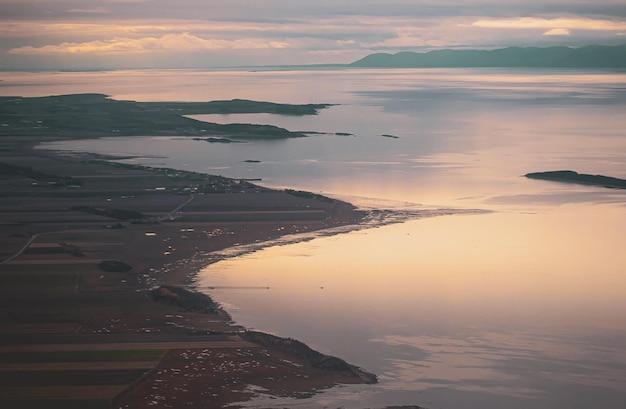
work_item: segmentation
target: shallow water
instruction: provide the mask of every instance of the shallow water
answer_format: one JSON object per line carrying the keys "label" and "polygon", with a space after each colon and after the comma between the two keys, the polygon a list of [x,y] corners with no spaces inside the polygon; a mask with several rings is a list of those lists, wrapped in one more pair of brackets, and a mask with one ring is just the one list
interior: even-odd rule
{"label": "shallow water", "polygon": [[[418,403],[434,408],[481,408],[488,402],[495,407],[587,407],[614,394],[602,407],[620,407],[626,394],[623,382],[626,372],[625,337],[623,313],[626,309],[623,240],[625,224],[622,210],[601,207],[590,213],[575,205],[566,210],[539,214],[501,213],[430,218],[281,247],[274,247],[211,266],[200,276],[197,285],[218,287],[210,292],[245,326],[306,340],[312,346],[379,373],[380,384],[366,392],[368,402],[405,404]],[[604,238],[590,244],[588,235]],[[264,289],[237,290],[245,285]],[[346,405],[342,396],[332,405]]]}
{"label": "shallow water", "polygon": [[[416,404],[433,408],[621,408],[626,400],[626,251],[626,191],[525,179],[525,172],[565,169],[626,178],[626,73],[544,70],[349,70],[324,72],[237,72],[167,71],[73,74],[12,74],[0,89],[3,94],[102,92],[121,98],[143,100],[203,100],[241,98],[300,103],[318,102],[339,103],[315,116],[302,118],[265,115],[196,116],[207,121],[269,123],[293,130],[327,132],[306,138],[238,144],[214,144],[179,138],[114,138],[46,144],[47,148],[142,155],[133,162],[248,178],[262,178],[262,185],[303,189],[335,195],[365,206],[405,208],[431,215],[433,208],[487,209],[492,212],[423,218],[414,221],[270,248],[213,264],[199,275],[197,283],[226,306],[238,323],[301,340],[326,353],[334,354],[379,374],[380,385],[337,388],[311,399],[283,403],[287,407],[373,407],[391,404]],[[265,290],[236,290],[261,286]],[[262,398],[251,405],[266,406]]]}

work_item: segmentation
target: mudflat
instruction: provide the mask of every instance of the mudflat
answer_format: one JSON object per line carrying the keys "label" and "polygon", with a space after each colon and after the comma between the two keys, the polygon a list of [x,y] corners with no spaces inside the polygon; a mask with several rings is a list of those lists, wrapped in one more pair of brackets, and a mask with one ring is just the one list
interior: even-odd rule
{"label": "mudflat", "polygon": [[37,131],[30,135],[2,135],[0,142],[0,396],[3,407],[124,408],[148,407],[215,408],[249,399],[261,390],[273,395],[303,397],[337,384],[376,382],[375,376],[334,357],[319,354],[297,341],[247,331],[231,321],[229,315],[207,296],[193,291],[188,280],[201,268],[218,259],[212,253],[235,245],[266,241],[287,234],[360,223],[366,215],[347,203],[304,192],[271,190],[244,181],[189,172],[116,164],[96,155],[69,155],[32,148],[41,140],[58,139],[61,135],[45,136]]}

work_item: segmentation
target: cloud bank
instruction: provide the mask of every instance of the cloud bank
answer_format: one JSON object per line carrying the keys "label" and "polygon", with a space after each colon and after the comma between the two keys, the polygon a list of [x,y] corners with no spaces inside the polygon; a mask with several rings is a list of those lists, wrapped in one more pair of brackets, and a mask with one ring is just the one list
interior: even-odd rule
{"label": "cloud bank", "polygon": [[27,55],[99,54],[147,53],[152,52],[188,52],[192,51],[232,49],[237,50],[277,48],[290,48],[290,43],[278,41],[270,41],[255,38],[230,40],[216,39],[205,39],[186,33],[181,34],[168,34],[161,37],[123,38],[115,38],[105,41],[99,40],[80,43],[65,42],[58,45],[47,45],[39,47],[27,46],[10,49],[7,54]]}
{"label": "cloud bank", "polygon": [[424,51],[443,48],[471,48],[486,49],[510,46],[545,46],[556,45],[579,46],[591,44],[620,44],[626,42],[626,4],[621,0],[530,0],[523,2],[507,0],[320,0],[313,2],[306,0],[177,0],[106,0],[95,3],[75,0],[0,0],[0,68],[49,68],[59,64],[79,68],[106,61],[122,68],[132,66],[139,56],[154,56],[155,68],[164,67],[174,68],[210,66],[330,63],[348,63],[373,52]]}

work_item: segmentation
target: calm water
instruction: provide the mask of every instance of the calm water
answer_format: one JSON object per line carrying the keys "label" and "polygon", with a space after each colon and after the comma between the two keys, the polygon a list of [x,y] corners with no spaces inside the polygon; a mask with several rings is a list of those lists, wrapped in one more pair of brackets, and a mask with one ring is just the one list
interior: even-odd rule
{"label": "calm water", "polygon": [[[403,223],[269,248],[211,265],[198,276],[197,284],[218,299],[244,325],[303,340],[320,351],[333,354],[379,374],[380,385],[336,388],[311,399],[294,402],[258,399],[252,406],[365,408],[395,404],[416,404],[433,408],[623,408],[626,396],[626,191],[528,180],[520,175],[534,171],[566,169],[626,178],[626,73],[545,70],[350,70],[315,72],[233,72],[167,71],[98,73],[3,74],[2,95],[41,95],[98,91],[120,99],[149,100],[206,100],[240,98],[298,103],[325,102],[342,104],[305,118],[264,115],[196,116],[206,121],[270,123],[296,131],[328,132],[301,139],[216,145],[182,138],[121,138],[47,144],[47,148],[143,155],[131,162],[186,169],[235,177],[261,178],[267,186],[299,188],[336,195],[362,205],[416,210],[433,215],[433,208],[484,209],[492,212],[422,218]],[[270,287],[265,290],[237,290],[232,287]]]}

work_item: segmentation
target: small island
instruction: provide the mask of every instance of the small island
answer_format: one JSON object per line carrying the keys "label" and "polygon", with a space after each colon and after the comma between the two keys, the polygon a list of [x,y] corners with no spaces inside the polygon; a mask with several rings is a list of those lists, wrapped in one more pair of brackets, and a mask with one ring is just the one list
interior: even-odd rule
{"label": "small island", "polygon": [[193,138],[193,140],[198,141],[203,141],[211,143],[227,143],[225,144],[234,143],[244,143],[244,142],[232,140],[233,139],[223,138],[210,137],[208,138]]}
{"label": "small island", "polygon": [[535,179],[561,182],[582,184],[609,188],[626,189],[626,179],[621,179],[613,177],[598,175],[582,174],[569,170],[563,170],[559,171],[553,171],[530,173],[526,174],[525,177]]}

